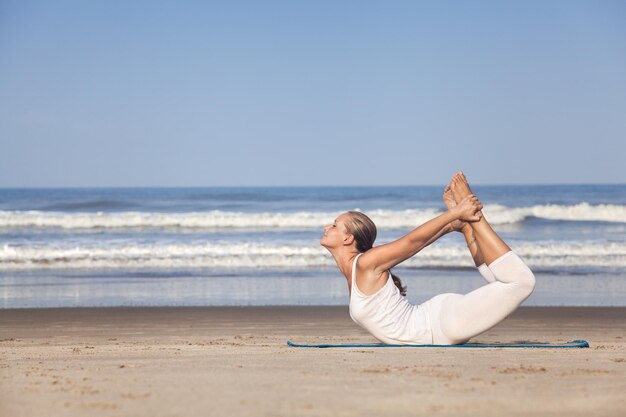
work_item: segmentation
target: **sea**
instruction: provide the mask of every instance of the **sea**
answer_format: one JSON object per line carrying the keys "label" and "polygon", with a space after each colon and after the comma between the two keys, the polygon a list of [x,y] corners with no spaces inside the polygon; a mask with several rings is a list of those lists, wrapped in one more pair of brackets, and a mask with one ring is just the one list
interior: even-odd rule
{"label": "sea", "polygon": [[[348,292],[345,278],[339,273],[330,254],[318,244],[324,227],[344,211],[359,210],[369,215],[379,227],[376,245],[392,241],[444,211],[442,186],[138,188],[0,189],[0,308],[86,307],[99,306],[220,306],[281,305],[348,305]],[[503,239],[524,259],[537,277],[537,288],[524,305],[551,306],[626,306],[626,185],[516,185],[472,187],[484,205],[483,213]],[[408,299],[418,304],[441,292],[465,293],[486,283],[476,270],[461,234],[450,233],[393,269],[408,286]]]}

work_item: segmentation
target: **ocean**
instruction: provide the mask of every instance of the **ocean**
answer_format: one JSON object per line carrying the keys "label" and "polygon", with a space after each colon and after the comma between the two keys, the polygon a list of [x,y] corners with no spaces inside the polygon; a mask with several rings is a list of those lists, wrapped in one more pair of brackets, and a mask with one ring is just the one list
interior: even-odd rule
{"label": "ocean", "polygon": [[[377,244],[392,241],[445,210],[441,197],[443,185],[403,187],[248,187],[173,188],[0,189],[0,308],[103,306],[340,305],[348,303],[347,285],[327,251],[318,244],[324,227],[343,211],[360,210],[371,216],[379,228]],[[522,257],[537,275],[537,289],[524,305],[626,306],[626,185],[537,185],[529,186],[476,186],[472,188],[484,204],[484,214],[504,240]],[[442,292],[465,292],[484,284],[473,263],[460,233],[447,235],[393,270],[408,286],[408,298],[416,304]]]}

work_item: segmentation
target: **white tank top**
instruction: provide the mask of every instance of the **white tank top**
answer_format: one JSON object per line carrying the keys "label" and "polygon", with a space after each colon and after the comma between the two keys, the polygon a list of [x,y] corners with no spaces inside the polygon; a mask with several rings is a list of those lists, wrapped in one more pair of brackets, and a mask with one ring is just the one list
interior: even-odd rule
{"label": "white tank top", "polygon": [[432,343],[432,334],[429,321],[424,309],[410,303],[400,292],[393,281],[390,270],[386,284],[373,295],[365,296],[359,290],[356,283],[356,266],[360,253],[353,262],[351,292],[349,307],[350,315],[353,321],[361,326],[382,342],[392,344],[421,343]]}

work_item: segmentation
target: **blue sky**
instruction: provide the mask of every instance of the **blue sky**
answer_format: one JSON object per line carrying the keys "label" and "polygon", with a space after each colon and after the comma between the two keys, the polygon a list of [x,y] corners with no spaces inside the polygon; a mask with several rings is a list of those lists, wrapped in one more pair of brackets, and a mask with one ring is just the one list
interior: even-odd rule
{"label": "blue sky", "polygon": [[396,185],[444,184],[456,170],[464,170],[475,184],[626,183],[626,1],[537,1],[503,2],[435,1],[431,2],[289,1],[158,2],[152,1],[2,1],[0,5],[0,187],[63,186]]}

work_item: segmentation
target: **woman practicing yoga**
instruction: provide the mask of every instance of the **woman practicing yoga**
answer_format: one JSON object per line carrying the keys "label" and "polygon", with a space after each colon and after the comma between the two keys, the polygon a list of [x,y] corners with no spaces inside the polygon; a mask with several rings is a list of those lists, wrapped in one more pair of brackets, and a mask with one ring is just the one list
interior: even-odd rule
{"label": "woman practicing yoga", "polygon": [[[332,225],[326,226],[320,243],[329,250],[347,281],[350,294],[349,306],[351,318],[383,343],[406,344],[410,343],[431,344],[461,344],[493,327],[516,309],[533,292],[535,281],[534,275],[524,263],[497,235],[482,214],[482,204],[472,193],[463,173],[456,173],[444,191],[444,202],[448,208],[446,212],[418,227],[398,240],[382,245],[373,247],[376,236],[376,227],[368,217],[359,212],[349,212],[341,214]],[[419,305],[414,305],[407,301],[400,280],[391,273],[391,268],[416,254],[425,247],[451,231],[459,231],[463,233],[476,266],[489,283],[465,295],[449,293],[438,295]]]}

